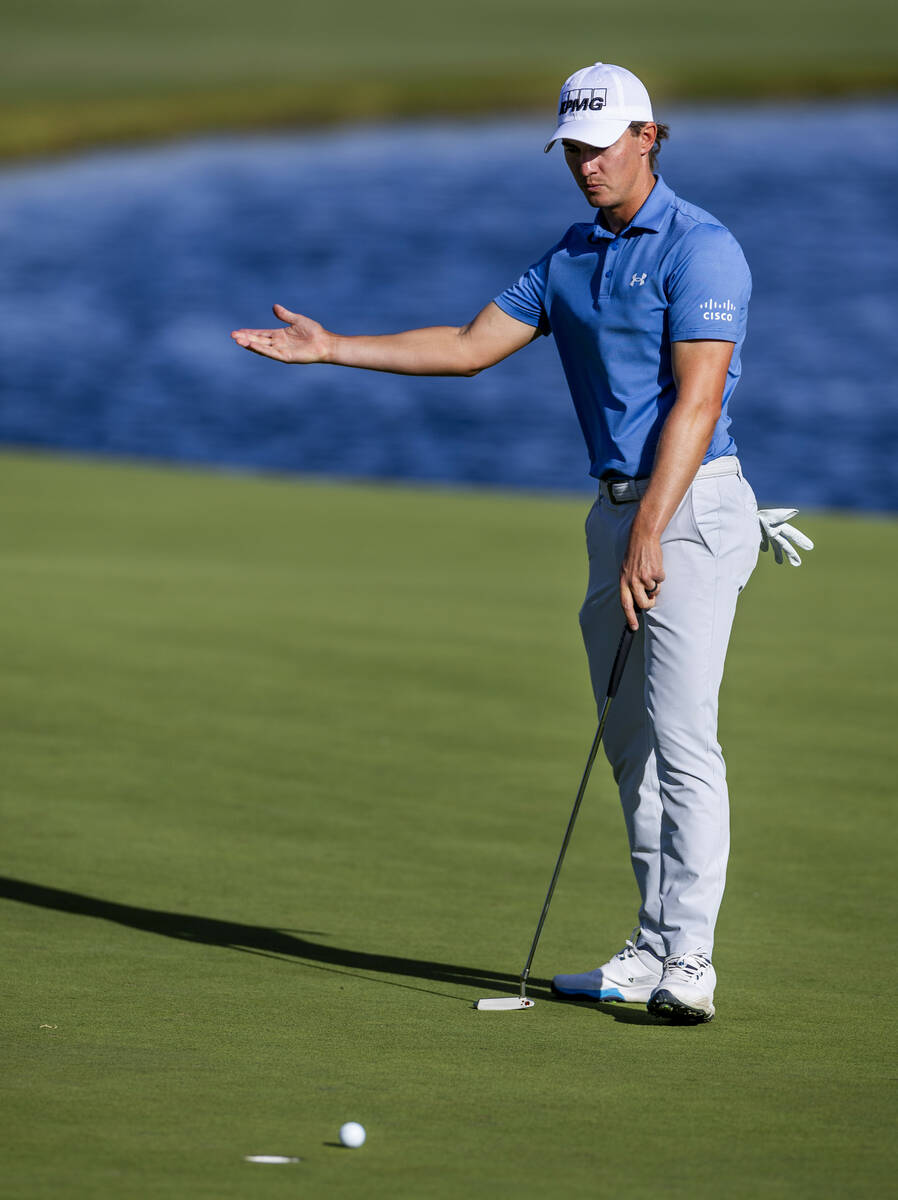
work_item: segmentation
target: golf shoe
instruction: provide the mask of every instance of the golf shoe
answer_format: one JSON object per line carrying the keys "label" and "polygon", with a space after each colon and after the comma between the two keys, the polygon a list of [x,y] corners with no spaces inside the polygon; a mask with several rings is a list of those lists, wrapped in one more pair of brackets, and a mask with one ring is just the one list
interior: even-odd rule
{"label": "golf shoe", "polygon": [[662,977],[652,992],[647,1005],[649,1013],[681,1023],[697,1023],[710,1021],[714,1015],[713,995],[716,982],[716,974],[709,957],[700,949],[691,953],[669,956],[664,961]]}
{"label": "golf shoe", "polygon": [[[633,940],[627,939],[625,946],[606,963],[589,972],[566,975],[556,975],[552,982],[552,990],[559,996],[582,997],[596,1000],[646,1003],[662,977],[662,964],[650,951],[637,947]],[[631,938],[637,936],[635,930]]]}

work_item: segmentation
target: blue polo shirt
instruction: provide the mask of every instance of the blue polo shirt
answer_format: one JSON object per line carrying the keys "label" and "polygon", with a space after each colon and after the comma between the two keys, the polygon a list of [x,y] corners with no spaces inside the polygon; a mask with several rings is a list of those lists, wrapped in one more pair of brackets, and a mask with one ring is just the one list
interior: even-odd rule
{"label": "blue polo shirt", "polygon": [[740,349],[745,333],[751,276],[743,254],[734,237],[712,215],[679,199],[658,175],[654,188],[630,224],[616,236],[597,222],[577,224],[512,286],[494,300],[509,315],[554,337],[589,453],[592,477],[643,477],[650,474],[661,429],[677,395],[671,365],[671,342],[693,339],[725,340],[735,344],[723,395],[723,405],[704,462],[737,451],[729,432],[728,403],[740,375]]}

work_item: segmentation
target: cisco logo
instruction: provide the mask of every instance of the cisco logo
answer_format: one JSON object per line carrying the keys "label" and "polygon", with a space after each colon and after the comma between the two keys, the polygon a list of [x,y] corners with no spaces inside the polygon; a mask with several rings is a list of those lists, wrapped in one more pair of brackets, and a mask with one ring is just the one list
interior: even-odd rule
{"label": "cisco logo", "polygon": [[710,299],[699,306],[702,311],[703,319],[707,321],[721,321],[732,322],[734,318],[734,314],[737,310],[735,305],[729,300],[722,304]]}

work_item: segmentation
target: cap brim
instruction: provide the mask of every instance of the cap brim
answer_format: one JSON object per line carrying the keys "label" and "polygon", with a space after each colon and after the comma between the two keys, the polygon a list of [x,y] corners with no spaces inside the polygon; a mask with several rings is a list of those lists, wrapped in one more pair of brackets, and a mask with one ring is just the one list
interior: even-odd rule
{"label": "cap brim", "polygon": [[575,140],[601,149],[613,145],[629,127],[630,123],[629,119],[617,118],[591,119],[583,117],[562,122],[544,148],[544,152],[548,153],[556,141],[564,139]]}

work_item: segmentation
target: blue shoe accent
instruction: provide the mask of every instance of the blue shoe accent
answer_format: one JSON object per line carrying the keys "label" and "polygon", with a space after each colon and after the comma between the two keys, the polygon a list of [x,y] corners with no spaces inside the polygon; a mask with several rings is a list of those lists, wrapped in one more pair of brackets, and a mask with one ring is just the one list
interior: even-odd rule
{"label": "blue shoe accent", "polygon": [[626,941],[623,949],[602,965],[586,972],[555,975],[552,981],[553,992],[562,997],[581,997],[589,1000],[645,1004],[660,981],[662,972],[660,963],[649,950],[637,948],[635,941],[638,931],[634,930],[632,937]]}
{"label": "blue shoe accent", "polygon": [[596,1001],[624,1001],[625,997],[619,990],[612,988],[603,988],[599,990],[592,990],[584,988],[569,988],[560,987],[553,978],[551,985],[553,993],[560,996],[569,997],[580,997]]}

